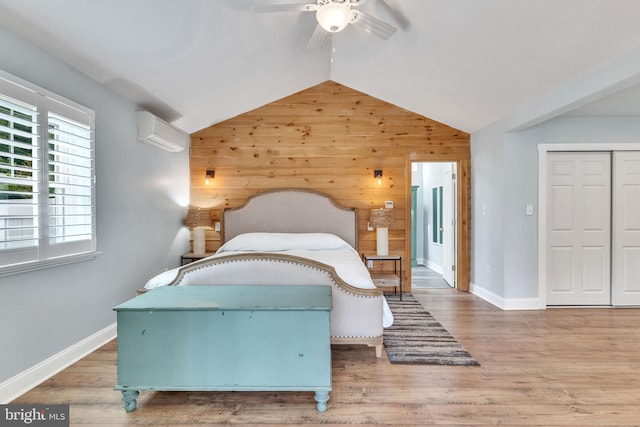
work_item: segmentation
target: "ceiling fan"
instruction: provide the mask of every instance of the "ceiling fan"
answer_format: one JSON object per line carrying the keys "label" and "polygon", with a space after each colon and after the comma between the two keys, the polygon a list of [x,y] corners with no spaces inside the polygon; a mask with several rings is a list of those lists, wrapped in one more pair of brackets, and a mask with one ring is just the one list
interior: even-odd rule
{"label": "ceiling fan", "polygon": [[287,4],[255,5],[255,11],[259,13],[288,12],[298,11],[303,12],[315,12],[318,23],[307,45],[307,49],[314,49],[320,47],[326,39],[327,35],[341,31],[346,28],[349,24],[353,24],[362,28],[366,31],[376,35],[384,39],[388,39],[396,32],[396,28],[362,11],[354,8],[365,2],[367,0],[317,0],[317,4]]}

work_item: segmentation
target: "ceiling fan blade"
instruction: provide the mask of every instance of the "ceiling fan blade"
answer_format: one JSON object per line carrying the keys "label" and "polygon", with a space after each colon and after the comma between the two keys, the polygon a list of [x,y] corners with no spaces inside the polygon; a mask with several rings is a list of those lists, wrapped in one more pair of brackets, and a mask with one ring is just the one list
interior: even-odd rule
{"label": "ceiling fan blade", "polygon": [[397,2],[393,0],[380,0],[383,6],[387,11],[396,21],[400,26],[401,28],[405,29],[409,27],[410,23],[409,19],[407,17],[401,9]]}
{"label": "ceiling fan blade", "polygon": [[326,31],[318,24],[315,29],[306,47],[308,49],[316,49],[321,47],[324,43],[329,33]]}
{"label": "ceiling fan blade", "polygon": [[378,19],[359,10],[352,9],[354,16],[351,23],[359,26],[365,30],[374,34],[386,40],[390,38],[397,30],[396,28]]}
{"label": "ceiling fan blade", "polygon": [[276,13],[280,12],[303,11],[314,11],[318,8],[317,4],[267,4],[265,5],[256,5],[254,8],[255,12],[260,13]]}

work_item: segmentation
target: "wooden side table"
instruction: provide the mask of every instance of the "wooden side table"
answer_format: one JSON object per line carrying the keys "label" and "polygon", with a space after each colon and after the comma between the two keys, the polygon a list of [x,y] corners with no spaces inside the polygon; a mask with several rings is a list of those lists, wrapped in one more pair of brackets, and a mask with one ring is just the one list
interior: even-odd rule
{"label": "wooden side table", "polygon": [[376,286],[381,288],[390,287],[394,287],[394,294],[399,287],[400,300],[402,300],[403,291],[402,284],[402,256],[398,255],[388,255],[366,254],[362,253],[362,257],[363,261],[368,268],[368,261],[394,261],[394,270],[393,274],[389,273],[371,273],[372,280]]}
{"label": "wooden side table", "polygon": [[198,260],[214,255],[213,251],[212,253],[198,254],[191,253],[183,254],[181,257],[181,266],[185,265]]}

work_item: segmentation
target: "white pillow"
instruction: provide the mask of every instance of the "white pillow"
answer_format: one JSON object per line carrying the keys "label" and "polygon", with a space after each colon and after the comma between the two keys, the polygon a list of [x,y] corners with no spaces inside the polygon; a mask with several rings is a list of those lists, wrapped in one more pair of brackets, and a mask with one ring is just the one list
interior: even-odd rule
{"label": "white pillow", "polygon": [[218,251],[218,253],[229,251],[248,251],[271,252],[294,250],[330,250],[351,249],[351,246],[345,241],[336,235],[325,233],[275,233],[257,232],[255,233],[247,233],[238,235],[223,245]]}

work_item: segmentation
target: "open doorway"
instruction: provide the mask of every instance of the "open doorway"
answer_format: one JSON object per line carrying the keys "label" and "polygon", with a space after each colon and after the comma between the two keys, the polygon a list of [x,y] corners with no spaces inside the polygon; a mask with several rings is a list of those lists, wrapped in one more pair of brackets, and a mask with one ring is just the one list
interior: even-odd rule
{"label": "open doorway", "polygon": [[412,192],[411,203],[411,268],[412,288],[447,288],[456,287],[456,244],[457,238],[456,221],[457,211],[456,202],[457,198],[456,163],[448,162],[412,162],[411,185]]}

